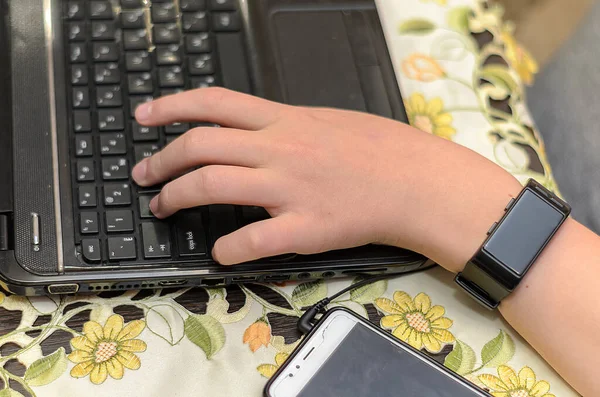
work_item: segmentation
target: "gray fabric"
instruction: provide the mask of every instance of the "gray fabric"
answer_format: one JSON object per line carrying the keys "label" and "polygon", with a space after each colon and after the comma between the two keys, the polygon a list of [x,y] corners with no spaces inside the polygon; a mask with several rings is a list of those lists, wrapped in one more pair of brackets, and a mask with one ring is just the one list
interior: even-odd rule
{"label": "gray fabric", "polygon": [[598,1],[575,34],[554,57],[550,64],[539,75],[535,84],[528,92],[528,105],[545,142],[550,163],[561,191],[567,200],[573,207],[573,217],[596,232],[600,233],[600,34],[600,3]]}

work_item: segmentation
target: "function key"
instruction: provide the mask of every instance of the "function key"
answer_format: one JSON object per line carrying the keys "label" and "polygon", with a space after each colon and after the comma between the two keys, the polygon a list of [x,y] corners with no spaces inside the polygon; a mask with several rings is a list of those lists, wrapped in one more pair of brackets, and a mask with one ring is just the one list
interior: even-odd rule
{"label": "function key", "polygon": [[161,88],[184,87],[184,79],[181,66],[176,65],[174,66],[165,66],[159,68],[159,84]]}
{"label": "function key", "polygon": [[95,234],[99,232],[98,213],[94,212],[82,212],[80,215],[80,232],[83,234]]}
{"label": "function key", "polygon": [[78,191],[78,203],[80,208],[96,207],[97,203],[96,189],[95,185],[88,184],[84,184],[79,186]]}
{"label": "function key", "polygon": [[135,73],[128,75],[128,86],[130,94],[149,94],[154,92],[154,85],[152,79],[152,75],[149,73]]}
{"label": "function key", "polygon": [[141,145],[136,145],[134,148],[134,152],[135,160],[136,164],[146,158],[149,158],[160,150],[160,146],[157,144],[143,144]]}
{"label": "function key", "polygon": [[191,75],[199,75],[214,74],[214,65],[212,55],[208,54],[204,54],[197,56],[191,56],[189,59],[189,65],[188,70]]}
{"label": "function key", "polygon": [[135,237],[113,237],[108,239],[109,260],[129,260],[137,258]]}
{"label": "function key", "polygon": [[92,263],[101,261],[101,254],[100,241],[97,239],[84,239],[81,244],[82,254],[84,258],[87,262],[92,262]]}
{"label": "function key", "polygon": [[89,95],[89,91],[88,87],[74,87],[72,91],[73,108],[77,109],[82,108],[89,108],[90,106]]}
{"label": "function key", "polygon": [[128,52],[126,55],[126,66],[128,71],[133,72],[142,72],[151,70],[151,65],[150,54],[146,51],[136,51],[134,52]]}
{"label": "function key", "polygon": [[211,45],[209,35],[206,33],[201,33],[197,34],[191,34],[186,36],[185,46],[188,53],[203,53],[211,51]]}
{"label": "function key", "polygon": [[88,157],[93,155],[93,143],[92,136],[88,134],[81,134],[77,136],[75,145],[76,157]]}
{"label": "function key", "polygon": [[84,22],[73,22],[68,24],[68,37],[70,41],[85,41],[86,37],[86,33],[85,24]]}
{"label": "function key", "polygon": [[143,9],[137,9],[139,10],[123,11],[121,14],[121,27],[125,29],[130,29],[145,28],[145,13]]}
{"label": "function key", "polygon": [[132,124],[132,131],[133,141],[136,142],[150,141],[154,141],[158,140],[159,136],[158,129],[157,127],[153,127],[143,126],[138,123],[134,121]]}
{"label": "function key", "polygon": [[154,42],[157,44],[166,44],[179,43],[181,38],[180,32],[178,26],[174,24],[159,24],[155,25],[153,29],[154,37]]}
{"label": "function key", "polygon": [[91,116],[89,110],[74,110],[73,113],[73,128],[76,133],[83,132],[87,132],[91,131]]}
{"label": "function key", "polygon": [[132,232],[134,229],[133,219],[132,215],[132,211],[128,210],[111,210],[106,212],[105,216],[106,218],[107,231],[110,233],[123,232]]}
{"label": "function key", "polygon": [[69,1],[67,4],[67,18],[71,20],[80,20],[84,18],[85,14],[85,12],[81,1]]}
{"label": "function key", "polygon": [[71,84],[74,85],[87,85],[88,83],[88,70],[86,65],[73,65],[71,68]]}
{"label": "function key", "polygon": [[192,12],[196,11],[205,10],[206,8],[206,0],[180,0],[180,9],[185,12]]}
{"label": "function key", "polygon": [[195,13],[187,13],[183,15],[182,22],[183,27],[184,31],[189,32],[200,32],[208,30],[208,20],[206,12],[197,12]]}
{"label": "function key", "polygon": [[148,49],[149,45],[149,40],[148,35],[146,29],[140,29],[136,30],[123,30],[123,45],[126,50],[137,50]]}
{"label": "function key", "polygon": [[122,100],[121,87],[117,85],[113,85],[111,86],[98,86],[96,89],[96,102],[98,107],[118,107],[122,106],[123,101]]}
{"label": "function key", "polygon": [[144,222],[142,225],[142,236],[144,247],[144,257],[149,259],[152,258],[165,258],[171,256],[171,246],[169,226],[165,223],[161,222]]}
{"label": "function key", "polygon": [[122,133],[112,133],[110,134],[102,134],[100,138],[101,152],[102,155],[126,154],[126,144],[125,135]]}
{"label": "function key", "polygon": [[149,102],[153,100],[153,97],[148,95],[143,95],[145,96],[134,96],[130,97],[130,115],[133,119],[135,116],[135,112],[138,106],[142,105],[141,104]]}
{"label": "function key", "polygon": [[108,183],[104,185],[104,204],[108,206],[131,205],[131,193],[129,184],[125,183]]}
{"label": "function key", "polygon": [[150,218],[154,218],[154,216],[149,207],[150,202],[154,196],[155,195],[140,195],[139,198],[139,209],[140,217],[145,219]]}
{"label": "function key", "polygon": [[104,62],[119,61],[119,54],[118,49],[116,43],[93,43],[93,57],[94,61],[99,62]]}
{"label": "function key", "polygon": [[237,31],[241,29],[241,21],[238,12],[228,13],[222,12],[224,13],[216,13],[212,14],[212,26],[215,31]]}
{"label": "function key", "polygon": [[122,110],[118,109],[102,109],[98,111],[98,126],[101,131],[122,131],[124,128],[124,119]]}
{"label": "function key", "polygon": [[236,0],[210,0],[210,6],[212,10],[235,10],[236,8]]}
{"label": "function key", "polygon": [[71,63],[85,63],[87,60],[86,50],[86,46],[85,43],[73,43],[70,45],[69,52],[69,58]]}
{"label": "function key", "polygon": [[90,181],[94,181],[95,179],[94,172],[95,174],[95,169],[93,160],[77,160],[77,180],[81,182]]}
{"label": "function key", "polygon": [[119,64],[112,62],[108,63],[95,64],[94,68],[94,80],[96,84],[115,84],[120,83],[120,75]]}
{"label": "function key", "polygon": [[102,160],[102,175],[104,180],[113,180],[128,179],[129,175],[129,168],[127,159],[118,157],[116,158],[110,157]]}
{"label": "function key", "polygon": [[93,40],[115,40],[115,34],[116,30],[114,22],[97,21],[92,23],[91,28],[91,35]]}
{"label": "function key", "polygon": [[183,58],[181,49],[178,44],[172,44],[167,46],[165,45],[161,46],[157,46],[156,50],[157,60],[157,65],[178,65],[182,63],[182,58]]}
{"label": "function key", "polygon": [[174,3],[170,2],[163,3],[158,3],[152,4],[152,21],[155,23],[176,22],[177,18],[177,10]]}
{"label": "function key", "polygon": [[121,0],[121,5],[123,9],[129,9],[142,8],[144,5],[144,0]]}
{"label": "function key", "polygon": [[90,1],[89,5],[90,19],[113,19],[113,11],[111,3],[107,0],[95,0]]}

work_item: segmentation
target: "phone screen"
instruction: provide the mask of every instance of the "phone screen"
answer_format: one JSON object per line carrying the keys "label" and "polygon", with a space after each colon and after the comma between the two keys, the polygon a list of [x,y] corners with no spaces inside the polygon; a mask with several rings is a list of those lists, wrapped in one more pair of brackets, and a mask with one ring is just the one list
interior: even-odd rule
{"label": "phone screen", "polygon": [[355,396],[434,397],[455,397],[484,396],[484,394],[475,392],[438,369],[414,356],[397,345],[357,322],[314,376],[309,381],[300,392],[301,397]]}

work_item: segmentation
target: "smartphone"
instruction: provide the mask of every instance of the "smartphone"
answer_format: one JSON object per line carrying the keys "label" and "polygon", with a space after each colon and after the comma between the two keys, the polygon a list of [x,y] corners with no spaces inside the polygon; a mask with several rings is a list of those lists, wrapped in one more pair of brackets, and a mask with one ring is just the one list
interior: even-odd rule
{"label": "smartphone", "polygon": [[265,397],[330,397],[388,396],[417,397],[491,397],[491,395],[478,388],[410,346],[370,323],[351,311],[344,308],[336,308],[327,312],[305,339],[268,382],[265,389]]}

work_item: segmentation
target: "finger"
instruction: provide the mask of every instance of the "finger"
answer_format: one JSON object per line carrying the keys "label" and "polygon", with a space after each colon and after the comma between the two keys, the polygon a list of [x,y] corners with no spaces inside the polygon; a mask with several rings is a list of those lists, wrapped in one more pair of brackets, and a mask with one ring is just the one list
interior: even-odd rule
{"label": "finger", "polygon": [[182,176],[166,185],[157,196],[151,200],[150,208],[157,218],[165,218],[180,210],[204,205],[219,204],[252,205],[266,207],[278,206],[281,193],[277,179],[266,171],[242,167],[226,166],[207,166]]}
{"label": "finger", "polygon": [[271,124],[278,119],[278,114],[287,106],[259,98],[218,87],[212,87],[193,90],[174,95],[166,96],[139,106],[136,111],[136,119],[143,125],[165,125],[177,122],[187,122],[198,121],[211,122],[230,127],[251,130],[259,130]]}
{"label": "finger", "polygon": [[168,145],[164,149],[150,157],[143,160],[133,168],[132,175],[137,184],[141,186],[152,186],[179,175],[191,168],[201,165],[217,164],[253,167],[260,165],[266,156],[264,143],[256,135],[250,134],[246,131],[224,128],[199,127],[189,131]]}
{"label": "finger", "polygon": [[213,249],[213,257],[219,264],[230,265],[288,253],[306,253],[319,252],[323,246],[321,237],[300,216],[293,214],[285,214],[274,218],[250,224],[236,231],[217,240]]}

